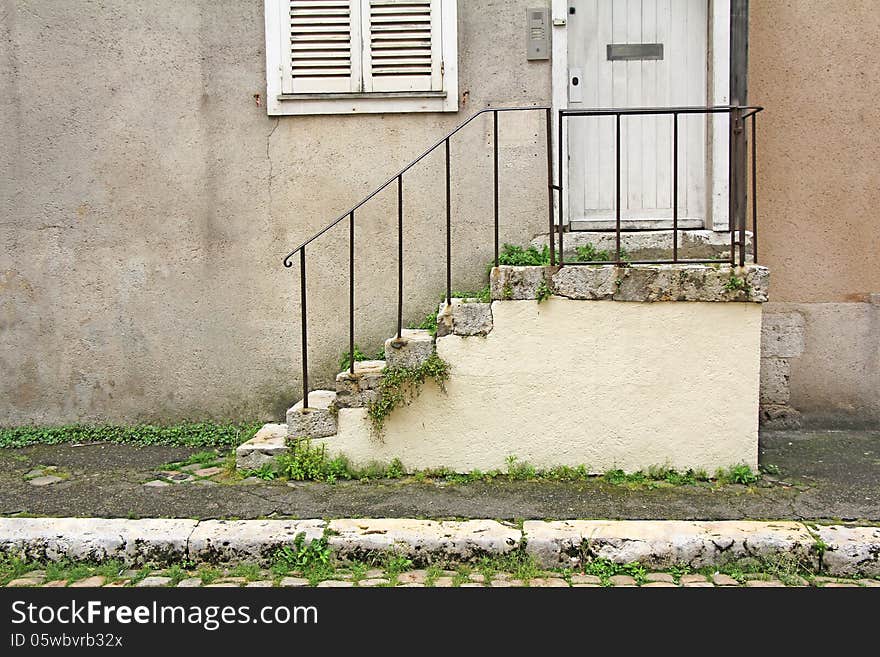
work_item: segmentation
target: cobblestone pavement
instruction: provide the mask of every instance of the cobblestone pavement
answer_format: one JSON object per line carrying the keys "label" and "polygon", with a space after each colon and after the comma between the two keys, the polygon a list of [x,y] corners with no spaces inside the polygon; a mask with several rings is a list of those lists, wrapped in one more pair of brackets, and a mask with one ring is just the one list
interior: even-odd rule
{"label": "cobblestone pavement", "polygon": [[228,571],[205,569],[199,571],[163,570],[127,570],[111,576],[94,574],[83,568],[75,577],[53,579],[52,574],[42,569],[21,574],[7,583],[8,587],[288,587],[349,588],[353,587],[444,588],[494,588],[527,587],[535,588],[640,587],[722,588],[729,587],[810,587],[832,588],[847,587],[880,588],[880,579],[849,579],[819,576],[784,575],[775,577],[764,573],[737,573],[733,576],[721,573],[688,573],[648,572],[634,576],[622,574],[603,576],[553,571],[539,572],[525,576],[519,573],[429,569],[407,570],[397,573],[374,568],[364,568],[337,571],[325,577],[308,577],[295,572],[281,576],[270,571],[244,567]]}

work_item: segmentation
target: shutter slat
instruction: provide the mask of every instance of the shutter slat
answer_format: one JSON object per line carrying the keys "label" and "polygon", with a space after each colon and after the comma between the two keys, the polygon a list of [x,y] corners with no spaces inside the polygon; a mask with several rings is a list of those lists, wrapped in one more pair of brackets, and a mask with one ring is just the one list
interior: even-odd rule
{"label": "shutter slat", "polygon": [[365,73],[365,79],[371,91],[427,91],[435,88],[435,81],[439,80],[439,44],[434,41],[438,38],[439,4],[438,0],[370,0],[367,35],[369,50],[368,69]]}
{"label": "shutter slat", "polygon": [[355,91],[357,83],[354,76],[352,40],[354,31],[360,28],[353,24],[353,16],[358,0],[287,0],[289,65],[287,72],[290,82],[289,91],[293,93],[336,92]]}

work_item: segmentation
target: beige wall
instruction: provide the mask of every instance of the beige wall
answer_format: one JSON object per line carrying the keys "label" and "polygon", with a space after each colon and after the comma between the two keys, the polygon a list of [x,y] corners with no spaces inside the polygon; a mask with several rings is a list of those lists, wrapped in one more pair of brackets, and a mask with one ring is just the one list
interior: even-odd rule
{"label": "beige wall", "polygon": [[880,97],[880,5],[874,0],[751,0],[750,7],[750,100],[768,108],[759,118],[760,258],[773,272],[772,300],[808,302],[865,301],[869,293],[880,292],[880,225],[877,220],[880,201],[880,112],[877,108]]}
{"label": "beige wall", "polygon": [[[0,337],[0,423],[168,420],[191,418],[277,417],[299,394],[298,276],[280,265],[287,250],[330,221],[461,120],[488,103],[525,105],[549,99],[549,63],[525,60],[525,0],[459,1],[460,113],[272,118],[253,96],[265,93],[263,0],[111,2],[0,0]],[[491,256],[491,144],[488,119],[479,121],[453,142],[455,287],[481,285],[483,265]],[[440,156],[406,178],[407,318],[420,318],[435,305],[443,285],[443,189]],[[396,214],[386,195],[359,215],[358,344],[375,350],[394,327]],[[502,238],[523,243],[543,228],[546,215],[541,123],[536,112],[531,120],[502,116]],[[347,341],[347,231],[342,229],[309,251],[312,359],[318,384],[326,384]],[[523,181],[537,173],[534,190]]]}
{"label": "beige wall", "polygon": [[577,301],[555,297],[547,301],[497,301],[492,303],[493,329],[486,337],[445,336],[437,339],[437,353],[451,365],[446,395],[430,384],[411,406],[393,411],[381,440],[371,436],[365,409],[339,409],[337,435],[326,439],[329,450],[343,453],[358,464],[400,458],[407,468],[449,467],[458,471],[506,469],[505,459],[511,454],[540,468],[585,465],[594,473],[616,468],[633,471],[655,465],[702,468],[710,472],[741,462],[757,468],[757,426],[761,304],[748,303]]}
{"label": "beige wall", "polygon": [[874,0],[838,0],[832,3],[818,0],[752,0],[750,7],[750,99],[768,108],[759,118],[760,260],[772,269],[771,301],[765,311],[797,313],[803,317],[805,349],[791,360],[791,406],[803,412],[807,423],[877,426],[880,421],[880,333],[877,322],[880,287],[880,224],[878,218],[880,199],[880,111],[876,110],[880,93],[880,5]]}

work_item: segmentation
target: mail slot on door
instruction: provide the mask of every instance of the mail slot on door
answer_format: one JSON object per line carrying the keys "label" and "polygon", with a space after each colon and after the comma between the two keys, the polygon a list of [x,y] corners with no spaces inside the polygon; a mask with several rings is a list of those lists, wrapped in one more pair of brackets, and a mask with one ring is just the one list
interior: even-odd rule
{"label": "mail slot on door", "polygon": [[607,60],[612,61],[658,60],[663,60],[663,43],[648,43],[646,44],[607,44]]}

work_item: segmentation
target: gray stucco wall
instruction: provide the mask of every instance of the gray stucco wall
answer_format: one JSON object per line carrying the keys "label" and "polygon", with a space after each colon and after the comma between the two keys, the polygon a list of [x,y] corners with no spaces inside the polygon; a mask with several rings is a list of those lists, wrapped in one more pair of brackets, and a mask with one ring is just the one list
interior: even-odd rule
{"label": "gray stucco wall", "polygon": [[[545,102],[550,96],[549,64],[525,60],[525,8],[537,3],[512,0],[459,2],[460,113],[269,118],[253,96],[265,94],[263,0],[40,1],[2,0],[0,14],[0,241],[0,424],[273,417],[299,397],[298,275],[280,265],[286,251],[344,210],[473,111],[490,103],[522,105]],[[491,249],[491,123],[480,120],[453,144],[455,287],[479,287]],[[406,318],[423,317],[439,298],[444,278],[442,153],[406,179]],[[358,219],[358,345],[374,350],[395,328],[396,217],[392,193],[378,198]],[[502,117],[502,238],[524,243],[543,228],[546,217],[542,117],[532,112],[531,119]],[[347,340],[347,230],[343,226],[309,251],[311,359],[326,385]]]}

